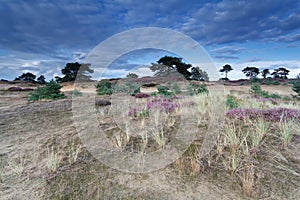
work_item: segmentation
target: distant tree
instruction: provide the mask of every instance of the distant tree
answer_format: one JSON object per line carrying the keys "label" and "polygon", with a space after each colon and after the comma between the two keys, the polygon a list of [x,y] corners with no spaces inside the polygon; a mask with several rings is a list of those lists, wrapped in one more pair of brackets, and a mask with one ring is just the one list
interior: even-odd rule
{"label": "distant tree", "polygon": [[250,79],[256,78],[259,73],[259,69],[255,67],[247,67],[243,69],[242,72],[248,77],[250,77]]}
{"label": "distant tree", "polygon": [[45,84],[46,82],[46,77],[45,79],[44,75],[40,75],[37,79],[37,81],[36,82],[40,84]]}
{"label": "distant tree", "polygon": [[275,69],[274,70],[271,75],[273,75],[274,78],[278,78],[287,79],[287,75],[288,75],[290,71],[283,67],[279,67],[281,68]]}
{"label": "distant tree", "polygon": [[209,78],[207,72],[206,73],[203,69],[202,71],[199,67],[192,67],[191,72],[192,76],[191,74],[190,79],[194,80],[203,81],[209,81]]}
{"label": "distant tree", "polygon": [[296,77],[296,79],[300,79],[300,72]]}
{"label": "distant tree", "polygon": [[267,75],[271,73],[270,72],[269,69],[264,69],[264,70],[260,72],[263,78],[266,79]]}
{"label": "distant tree", "polygon": [[184,63],[181,58],[169,56],[164,56],[157,61],[157,63],[152,63],[152,65],[150,68],[151,71],[155,72],[155,76],[167,76],[176,74],[176,71],[181,74],[187,79],[189,79],[192,74],[187,70],[192,67],[192,65]]}
{"label": "distant tree", "polygon": [[228,80],[227,75],[227,73],[233,70],[231,66],[229,64],[225,64],[227,65],[224,65],[222,69],[218,70],[223,73],[224,71],[225,73],[225,79]]}
{"label": "distant tree", "polygon": [[127,78],[138,78],[138,75],[134,73],[129,73],[127,76]]}
{"label": "distant tree", "polygon": [[91,76],[90,75],[86,75],[86,73],[94,73],[94,70],[90,69],[90,64],[80,64],[77,62],[73,63],[67,63],[64,69],[61,70],[61,71],[64,76],[65,77],[55,79],[59,82],[64,82],[75,81],[75,80],[77,76],[77,80],[87,81],[91,80]]}
{"label": "distant tree", "polygon": [[22,81],[34,83],[35,81],[36,76],[33,74],[29,72],[25,73],[24,73],[20,76],[14,79],[16,80],[20,80]]}

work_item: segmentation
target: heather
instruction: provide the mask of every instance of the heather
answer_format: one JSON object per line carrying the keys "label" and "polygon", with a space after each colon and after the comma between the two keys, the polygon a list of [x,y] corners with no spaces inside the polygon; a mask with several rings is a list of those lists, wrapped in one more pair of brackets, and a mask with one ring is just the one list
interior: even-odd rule
{"label": "heather", "polygon": [[275,108],[265,109],[261,110],[261,109],[238,108],[234,108],[234,109],[226,111],[226,116],[230,118],[241,119],[239,120],[248,119],[253,119],[262,118],[268,121],[276,121],[285,120],[296,119],[300,119],[300,111],[299,109],[279,108]]}

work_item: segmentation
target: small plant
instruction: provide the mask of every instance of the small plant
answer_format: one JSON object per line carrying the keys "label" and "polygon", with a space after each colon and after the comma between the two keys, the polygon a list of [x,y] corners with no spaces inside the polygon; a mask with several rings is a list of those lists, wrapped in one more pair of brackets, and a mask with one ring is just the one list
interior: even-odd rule
{"label": "small plant", "polygon": [[74,96],[83,96],[83,93],[76,89],[75,89],[70,93]]}
{"label": "small plant", "polygon": [[21,157],[16,158],[18,159],[11,160],[8,164],[9,167],[14,173],[15,174],[20,176],[23,172],[25,168],[25,159]]}
{"label": "small plant", "polygon": [[171,86],[171,89],[174,93],[176,95],[181,93],[181,90],[178,84],[176,83],[178,82],[174,82]]}
{"label": "small plant", "polygon": [[298,97],[300,97],[300,81],[299,80],[292,83],[293,84],[292,89],[295,93],[296,92]]}
{"label": "small plant", "polygon": [[191,83],[190,83],[187,88],[188,92],[188,95],[192,96],[198,94],[207,94],[209,93],[209,89],[208,91],[206,84],[202,84],[199,86],[195,84]]}
{"label": "small plant", "polygon": [[164,135],[164,131],[163,128],[156,128],[151,130],[154,137],[154,139],[159,146],[160,148],[164,148],[164,147],[166,144],[166,139]]}
{"label": "small plant", "polygon": [[69,164],[72,164],[76,162],[78,158],[80,151],[81,153],[82,146],[81,144],[77,145],[74,142],[74,140],[68,147],[68,158]]}
{"label": "small plant", "polygon": [[47,162],[46,164],[48,168],[51,172],[56,172],[60,164],[61,160],[61,159],[57,152],[55,151],[53,145],[50,151],[48,148]]}
{"label": "small plant", "polygon": [[226,106],[230,109],[237,108],[238,107],[238,103],[237,99],[233,96],[229,95],[227,98],[226,102]]}
{"label": "small plant", "polygon": [[45,99],[60,99],[65,98],[65,95],[61,93],[60,89],[63,87],[58,83],[57,83],[53,80],[52,79],[49,83],[45,83],[47,84],[43,87],[39,87],[34,91],[29,94],[28,101],[37,101]]}
{"label": "small plant", "polygon": [[197,94],[201,94],[204,93],[208,94],[209,92],[207,88],[206,84],[201,84],[197,89]]}
{"label": "small plant", "polygon": [[252,146],[254,150],[258,150],[258,148],[261,143],[263,139],[267,133],[270,127],[270,123],[265,121],[263,118],[258,118],[254,123],[254,130],[250,135]]}
{"label": "small plant", "polygon": [[165,86],[158,86],[157,88],[159,96],[160,95],[162,95],[168,97],[172,96],[175,94],[173,92],[169,92],[167,87]]}
{"label": "small plant", "polygon": [[280,134],[283,144],[284,149],[286,147],[287,147],[291,140],[292,136],[292,129],[294,125],[294,120],[281,120],[279,123],[279,128]]}
{"label": "small plant", "polygon": [[113,93],[112,84],[108,81],[103,81],[99,82],[96,86],[97,89],[96,90],[98,95],[109,95]]}

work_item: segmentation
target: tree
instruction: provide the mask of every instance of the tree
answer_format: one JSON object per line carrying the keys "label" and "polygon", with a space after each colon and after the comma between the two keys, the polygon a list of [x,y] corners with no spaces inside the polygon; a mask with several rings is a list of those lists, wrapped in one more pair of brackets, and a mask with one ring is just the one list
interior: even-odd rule
{"label": "tree", "polygon": [[256,78],[259,73],[259,69],[255,67],[247,67],[243,69],[242,72],[248,77],[250,77],[250,79]]}
{"label": "tree", "polygon": [[45,83],[47,84],[43,87],[39,87],[34,91],[29,94],[28,101],[38,101],[44,99],[60,99],[65,98],[65,95],[59,90],[63,87],[58,83],[53,80],[52,79],[49,83]]}
{"label": "tree", "polygon": [[209,81],[209,78],[207,72],[206,73],[203,69],[202,71],[199,67],[192,67],[191,72],[192,76],[191,74],[190,79],[194,80],[203,81]]}
{"label": "tree", "polygon": [[266,79],[266,77],[269,73],[270,75],[270,73],[269,69],[263,69],[265,70],[261,71],[261,74],[264,79]]}
{"label": "tree", "polygon": [[127,78],[138,78],[138,75],[134,73],[129,73],[127,76]]}
{"label": "tree", "polygon": [[46,82],[46,77],[45,79],[44,75],[40,75],[37,79],[37,83],[41,84],[45,84]]}
{"label": "tree", "polygon": [[287,79],[287,75],[288,75],[290,71],[283,67],[279,67],[281,68],[275,69],[274,70],[271,75],[273,75],[274,78],[278,78]]}
{"label": "tree", "polygon": [[35,81],[36,76],[33,74],[29,72],[25,73],[24,73],[20,76],[14,79],[16,80],[20,80],[22,81],[34,83]]}
{"label": "tree", "polygon": [[157,61],[157,63],[152,63],[152,66],[150,67],[151,71],[155,72],[155,76],[167,76],[172,75],[176,73],[176,71],[181,74],[187,79],[189,79],[192,74],[187,70],[192,67],[192,65],[184,63],[181,58],[169,56],[164,56]]}
{"label": "tree", "polygon": [[90,69],[90,64],[80,64],[77,62],[74,63],[67,63],[64,69],[61,70],[61,71],[64,76],[65,77],[61,78],[57,77],[56,80],[59,82],[64,82],[75,81],[75,80],[77,76],[77,80],[86,81],[92,80],[90,75],[86,75],[86,73],[94,73],[94,70]]}
{"label": "tree", "polygon": [[225,64],[227,65],[224,65],[222,69],[220,69],[220,72],[223,72],[221,73],[225,72],[225,80],[228,80],[227,75],[227,73],[231,71],[232,70],[233,70],[231,66],[229,64]]}

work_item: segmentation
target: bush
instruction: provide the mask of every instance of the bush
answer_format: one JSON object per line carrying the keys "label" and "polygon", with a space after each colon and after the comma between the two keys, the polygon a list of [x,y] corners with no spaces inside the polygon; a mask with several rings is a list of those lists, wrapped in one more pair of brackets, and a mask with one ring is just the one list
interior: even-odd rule
{"label": "bush", "polygon": [[140,92],[140,84],[132,81],[130,80],[126,80],[124,84],[123,85],[115,84],[113,87],[113,92],[124,92],[132,96],[136,96],[134,95]]}
{"label": "bush", "polygon": [[264,98],[275,98],[277,99],[282,98],[276,93],[274,93],[270,95],[269,94],[268,92],[261,89],[261,87],[260,83],[256,82],[255,82],[253,83],[252,83],[250,91],[251,94],[254,94],[260,96]]}
{"label": "bush", "polygon": [[72,91],[71,94],[75,96],[83,96],[83,93],[76,89]]}
{"label": "bush", "polygon": [[61,93],[60,89],[63,87],[58,83],[53,80],[52,80],[48,83],[46,83],[45,87],[39,87],[34,91],[29,94],[28,101],[38,101],[44,99],[60,99],[65,98],[65,95]]}
{"label": "bush", "polygon": [[189,95],[193,96],[192,95],[205,93],[208,94],[209,92],[209,91],[206,86],[206,84],[202,84],[199,86],[195,84],[191,83],[192,84],[189,84],[187,88],[188,92],[188,96]]}
{"label": "bush", "polygon": [[96,88],[96,90],[98,95],[109,95],[113,93],[112,84],[110,82],[106,81],[102,81],[100,82],[96,85],[97,90]]}
{"label": "bush", "polygon": [[206,86],[206,84],[201,84],[197,89],[197,94],[201,94],[204,93],[208,94],[209,92]]}
{"label": "bush", "polygon": [[274,80],[272,84],[275,85],[281,85],[281,84],[277,79],[275,82]]}
{"label": "bush", "polygon": [[291,84],[293,84],[292,89],[293,91],[297,93],[298,97],[300,97],[300,81],[296,81]]}
{"label": "bush", "polygon": [[181,93],[181,90],[178,84],[176,83],[178,82],[174,82],[171,86],[171,89],[176,95]]}
{"label": "bush", "polygon": [[226,106],[230,109],[237,108],[238,107],[238,103],[237,99],[233,96],[229,95],[227,98],[226,102]]}
{"label": "bush", "polygon": [[172,96],[175,94],[173,92],[169,92],[167,87],[165,86],[158,86],[157,88],[159,96],[160,95],[162,95],[168,97]]}

